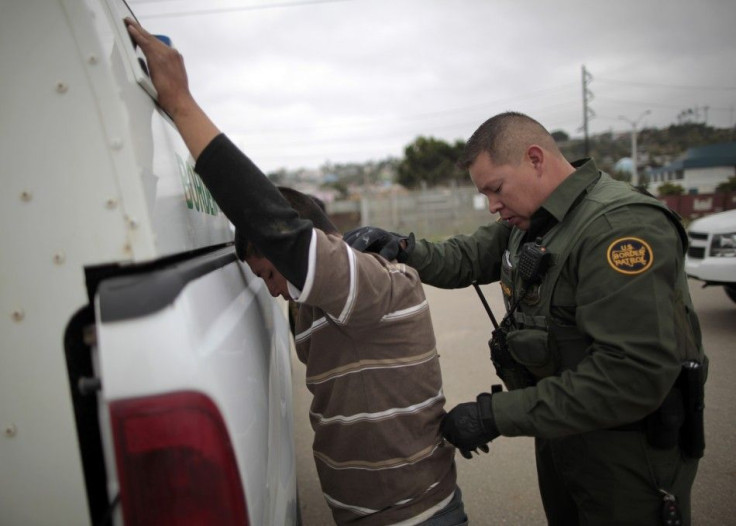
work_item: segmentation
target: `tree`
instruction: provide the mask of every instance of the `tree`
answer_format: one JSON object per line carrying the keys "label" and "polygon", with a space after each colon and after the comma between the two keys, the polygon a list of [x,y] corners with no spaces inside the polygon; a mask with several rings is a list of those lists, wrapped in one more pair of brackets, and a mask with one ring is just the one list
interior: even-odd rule
{"label": "tree", "polygon": [[685,191],[681,185],[668,182],[666,182],[659,186],[658,191],[659,196],[672,196],[683,195]]}
{"label": "tree", "polygon": [[556,130],[550,133],[553,138],[557,143],[566,142],[570,140],[569,136],[565,131],[561,130]]}
{"label": "tree", "polygon": [[452,180],[464,180],[465,176],[464,172],[457,167],[456,163],[460,156],[464,145],[463,141],[457,141],[453,146],[444,141],[430,137],[424,137],[420,136],[412,143],[407,146],[404,151],[404,158],[398,166],[398,182],[409,188],[417,188],[423,181],[429,186],[435,186],[441,184],[446,184]]}
{"label": "tree", "polygon": [[736,176],[732,176],[726,181],[719,184],[716,188],[716,193],[721,193],[736,192]]}

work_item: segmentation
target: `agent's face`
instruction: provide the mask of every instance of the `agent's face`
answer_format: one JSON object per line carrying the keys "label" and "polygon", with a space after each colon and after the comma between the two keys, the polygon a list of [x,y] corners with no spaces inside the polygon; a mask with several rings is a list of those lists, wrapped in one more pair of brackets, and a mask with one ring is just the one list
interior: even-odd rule
{"label": "agent's face", "polygon": [[528,230],[531,216],[541,205],[549,194],[545,186],[538,163],[533,156],[525,155],[518,165],[511,164],[495,165],[487,152],[482,152],[476,159],[469,169],[471,178],[479,192],[488,198],[490,213],[499,213],[502,219],[523,230]]}
{"label": "agent's face", "polygon": [[269,260],[263,257],[249,256],[245,260],[255,275],[264,280],[269,291],[272,296],[276,297],[280,296],[287,300],[291,299],[288,291],[287,280],[274,266]]}

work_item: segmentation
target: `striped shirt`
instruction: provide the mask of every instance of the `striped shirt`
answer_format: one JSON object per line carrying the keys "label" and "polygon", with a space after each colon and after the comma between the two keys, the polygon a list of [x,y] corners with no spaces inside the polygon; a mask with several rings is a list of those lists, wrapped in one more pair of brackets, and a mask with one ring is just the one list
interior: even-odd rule
{"label": "striped shirt", "polygon": [[358,523],[362,525],[417,524],[448,503],[456,487],[454,448],[443,443],[439,428],[444,412],[444,397],[431,319],[418,274],[409,267],[390,263],[376,255],[354,252],[337,236],[329,236],[313,228],[311,222],[301,219],[270,181],[225,135],[219,134],[200,154],[195,168],[230,221],[251,240],[289,282],[290,295],[301,303],[296,323],[296,350],[307,369],[307,386],[314,395],[310,416],[315,435],[313,450],[322,489],[338,524]]}
{"label": "striped shirt", "polygon": [[444,444],[439,429],[445,401],[435,339],[428,305],[417,272],[402,264],[391,263],[374,254],[355,252],[339,238],[313,229],[306,280],[302,292],[290,287],[293,297],[300,303],[295,339],[297,355],[306,365],[307,386],[314,396],[310,412],[310,420],[315,433],[313,452],[323,492],[338,524],[358,523],[366,525],[395,523],[416,517],[450,497],[456,488],[454,448]]}

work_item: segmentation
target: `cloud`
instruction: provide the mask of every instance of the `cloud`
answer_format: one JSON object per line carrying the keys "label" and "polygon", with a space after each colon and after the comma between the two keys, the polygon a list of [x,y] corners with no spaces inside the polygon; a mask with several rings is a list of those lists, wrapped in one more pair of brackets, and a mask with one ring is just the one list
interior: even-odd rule
{"label": "cloud", "polygon": [[[620,2],[471,0],[417,0],[251,1],[130,0],[131,7],[150,31],[168,34],[185,57],[193,93],[212,117],[264,169],[318,167],[325,162],[360,162],[401,155],[404,147],[420,134],[452,141],[467,138],[478,125],[493,114],[510,109],[527,112],[548,127],[579,136],[582,123],[582,65],[593,75],[590,131],[628,131],[629,125],[618,117],[623,115],[633,119],[651,109],[643,125],[669,126],[684,108],[708,106],[709,125],[733,127],[736,98],[736,36],[731,25],[736,16],[736,4],[729,0],[646,2],[626,0]],[[180,15],[203,10],[208,14]]]}

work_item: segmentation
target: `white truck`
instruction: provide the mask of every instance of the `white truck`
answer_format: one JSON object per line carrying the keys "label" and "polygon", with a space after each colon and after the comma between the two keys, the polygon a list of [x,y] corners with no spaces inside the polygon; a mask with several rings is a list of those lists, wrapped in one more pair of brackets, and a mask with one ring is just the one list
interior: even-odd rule
{"label": "white truck", "polygon": [[729,210],[724,212],[716,213],[693,221],[688,227],[689,247],[686,259],[686,271],[689,277],[703,281],[705,286],[723,286],[726,293],[731,300],[736,302],[736,210]]}
{"label": "white truck", "polygon": [[0,195],[0,427],[0,523],[11,525],[155,524],[217,524],[286,525],[298,523],[293,430],[289,329],[287,322],[262,283],[234,256],[232,229],[193,170],[193,162],[171,121],[155,104],[155,91],[124,27],[123,16],[132,16],[124,0],[4,0],[0,6],[0,171],[3,191]]}

